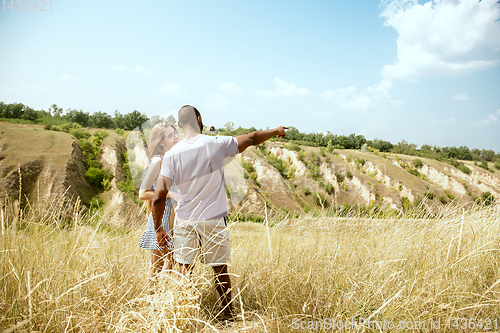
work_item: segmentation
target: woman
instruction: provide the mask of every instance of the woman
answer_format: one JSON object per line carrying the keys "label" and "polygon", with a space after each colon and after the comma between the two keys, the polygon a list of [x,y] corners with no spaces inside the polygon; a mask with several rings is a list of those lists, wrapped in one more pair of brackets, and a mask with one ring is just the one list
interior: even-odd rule
{"label": "woman", "polygon": [[172,269],[173,264],[172,251],[172,231],[174,218],[173,205],[170,198],[177,202],[179,198],[178,194],[173,191],[169,191],[162,221],[162,227],[169,233],[170,241],[168,250],[162,250],[159,246],[156,237],[153,220],[151,212],[151,201],[153,198],[156,182],[160,172],[163,155],[175,145],[179,140],[179,136],[177,131],[173,125],[167,122],[163,122],[157,124],[152,128],[148,144],[149,164],[139,192],[139,199],[147,201],[148,219],[147,229],[142,236],[138,245],[140,248],[151,250],[151,265],[148,276],[151,282],[162,269],[166,259],[166,269]]}

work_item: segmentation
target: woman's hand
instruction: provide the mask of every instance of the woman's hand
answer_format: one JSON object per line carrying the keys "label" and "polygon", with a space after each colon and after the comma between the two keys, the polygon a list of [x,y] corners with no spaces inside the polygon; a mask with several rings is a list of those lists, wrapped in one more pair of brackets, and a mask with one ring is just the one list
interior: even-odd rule
{"label": "woman's hand", "polygon": [[172,198],[174,201],[179,202],[180,198],[180,197],[177,193],[173,192],[169,192],[168,195],[168,197]]}
{"label": "woman's hand", "polygon": [[168,243],[166,242],[170,241],[170,239],[168,234],[161,226],[156,232],[156,236],[159,247],[163,250],[168,250]]}

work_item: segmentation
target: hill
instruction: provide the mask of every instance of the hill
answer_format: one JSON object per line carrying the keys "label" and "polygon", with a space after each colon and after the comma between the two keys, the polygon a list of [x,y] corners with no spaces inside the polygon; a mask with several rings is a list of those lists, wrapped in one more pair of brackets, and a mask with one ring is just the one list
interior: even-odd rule
{"label": "hill", "polygon": [[[459,168],[436,160],[403,155],[353,150],[335,149],[330,152],[320,148],[277,142],[268,142],[264,145],[250,148],[241,155],[245,181],[242,188],[228,187],[230,211],[234,214],[254,217],[326,209],[336,213],[351,209],[362,210],[405,212],[419,204],[429,211],[434,211],[447,204],[471,206],[475,200],[485,200],[489,194],[498,202],[500,198],[500,171],[493,168],[491,162],[488,171],[469,161],[462,161],[469,169]],[[63,208],[69,213],[73,212],[77,200],[89,207],[93,198],[99,197],[105,205],[105,210],[113,225],[124,225],[140,220],[137,206],[126,194],[119,190],[117,184],[125,180],[128,170],[124,170],[122,157],[126,149],[125,138],[112,131],[107,131],[109,135],[101,143],[102,152],[99,158],[103,169],[109,169],[114,176],[105,191],[89,184],[85,176],[84,153],[76,138],[68,133],[46,130],[39,125],[0,123],[0,201],[6,212],[10,210],[14,214],[19,197],[19,170],[21,175],[21,206],[29,201],[42,200],[48,201],[59,196],[68,202]],[[242,202],[231,201],[236,192],[244,193]]]}

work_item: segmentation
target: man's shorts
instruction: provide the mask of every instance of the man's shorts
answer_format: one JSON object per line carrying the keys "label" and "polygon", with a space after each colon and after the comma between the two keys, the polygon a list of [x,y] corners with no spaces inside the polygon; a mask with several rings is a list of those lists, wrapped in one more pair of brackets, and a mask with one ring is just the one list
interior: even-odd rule
{"label": "man's shorts", "polygon": [[175,261],[181,264],[191,264],[198,259],[203,263],[212,266],[227,264],[230,258],[230,239],[225,216],[222,218],[200,221],[188,221],[179,219],[176,215],[174,229],[174,257]]}

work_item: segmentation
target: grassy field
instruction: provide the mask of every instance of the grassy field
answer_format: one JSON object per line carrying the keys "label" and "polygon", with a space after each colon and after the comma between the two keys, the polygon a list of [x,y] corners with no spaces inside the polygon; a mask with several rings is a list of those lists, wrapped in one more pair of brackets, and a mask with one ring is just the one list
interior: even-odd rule
{"label": "grassy field", "polygon": [[[149,253],[136,247],[143,228],[111,229],[97,216],[75,215],[64,227],[49,215],[43,216],[26,213],[20,224],[3,219],[0,241],[0,331],[11,332],[257,332],[313,332],[332,331],[327,323],[363,323],[357,331],[386,331],[394,325],[420,326],[419,331],[431,331],[431,321],[440,323],[439,331],[461,331],[462,317],[478,331],[498,331],[500,323],[500,216],[498,205],[466,211],[451,207],[440,219],[388,219],[317,217],[305,216],[290,220],[272,221],[274,226],[269,229],[265,223],[236,222],[231,225],[233,295],[240,320],[225,328],[213,318],[220,312],[210,270],[201,265],[197,265],[192,281],[187,281],[174,272],[161,274],[157,293],[151,293],[146,282]],[[351,331],[344,326],[340,331]]]}

